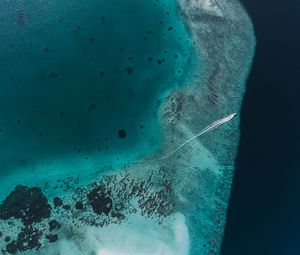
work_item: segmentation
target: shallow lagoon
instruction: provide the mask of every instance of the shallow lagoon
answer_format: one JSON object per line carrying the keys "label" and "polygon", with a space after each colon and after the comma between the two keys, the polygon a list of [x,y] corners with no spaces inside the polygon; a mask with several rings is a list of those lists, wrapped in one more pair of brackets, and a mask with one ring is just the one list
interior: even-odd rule
{"label": "shallow lagoon", "polygon": [[1,112],[0,116],[1,140],[0,159],[3,171],[10,171],[14,167],[46,159],[71,157],[88,160],[94,154],[99,164],[106,165],[125,163],[139,155],[149,154],[159,147],[160,141],[157,110],[163,97],[171,90],[180,85],[187,75],[186,69],[193,51],[192,43],[183,23],[176,11],[176,3],[172,1],[114,1],[69,2],[43,1],[38,2],[30,1],[25,3],[12,1],[1,3],[2,14],[1,43],[0,50],[1,60],[1,92],[0,96]]}

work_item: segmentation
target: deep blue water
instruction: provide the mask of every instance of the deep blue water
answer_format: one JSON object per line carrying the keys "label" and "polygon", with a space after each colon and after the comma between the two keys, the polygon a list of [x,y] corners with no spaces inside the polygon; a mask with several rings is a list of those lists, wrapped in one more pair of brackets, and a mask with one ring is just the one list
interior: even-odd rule
{"label": "deep blue water", "polygon": [[299,80],[300,10],[300,4],[296,1],[274,1],[242,0],[252,19],[256,30],[257,42],[256,54],[251,74],[248,81],[246,94],[244,99],[241,117],[241,138],[238,157],[236,162],[237,170],[234,180],[223,246],[222,255],[258,255],[295,255],[300,254],[300,224],[299,220],[300,210],[300,173],[299,160],[300,152],[299,145],[300,139],[299,111],[300,107],[299,102]]}

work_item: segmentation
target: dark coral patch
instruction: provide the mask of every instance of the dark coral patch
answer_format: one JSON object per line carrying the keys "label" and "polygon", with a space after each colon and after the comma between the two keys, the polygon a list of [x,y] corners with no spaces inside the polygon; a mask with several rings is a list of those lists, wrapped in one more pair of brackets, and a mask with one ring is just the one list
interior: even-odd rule
{"label": "dark coral patch", "polygon": [[88,108],[89,113],[90,112],[96,109],[96,104],[95,103],[91,103]]}
{"label": "dark coral patch", "polygon": [[105,74],[105,72],[103,71],[99,71],[100,78],[101,76],[102,78]]}
{"label": "dark coral patch", "polygon": [[124,129],[120,129],[118,132],[118,136],[121,138],[125,138],[126,136],[126,131]]}
{"label": "dark coral patch", "polygon": [[89,37],[89,41],[90,43],[94,43],[95,42],[95,38],[93,37]]}
{"label": "dark coral patch", "polygon": [[52,231],[56,229],[60,229],[61,228],[61,224],[55,220],[50,220],[48,224],[49,224],[49,230]]}
{"label": "dark coral patch", "polygon": [[11,254],[15,254],[17,251],[17,244],[16,242],[12,242],[6,245],[6,251]]}
{"label": "dark coral patch", "polygon": [[133,73],[134,68],[132,66],[128,66],[123,69],[130,75]]}
{"label": "dark coral patch", "polygon": [[121,221],[122,220],[126,219],[125,218],[125,216],[121,213],[116,211],[112,211],[111,215],[113,216],[111,217],[114,217]]}
{"label": "dark coral patch", "polygon": [[76,201],[75,208],[78,210],[83,210],[84,208],[84,206],[82,202],[78,201],[77,203]]}
{"label": "dark coral patch", "polygon": [[45,237],[49,240],[50,243],[56,242],[58,239],[58,235],[56,234],[52,235],[54,234],[50,234]]}
{"label": "dark coral patch", "polygon": [[97,186],[89,192],[87,196],[90,204],[91,204],[92,207],[94,212],[99,215],[103,213],[107,215],[109,214],[112,208],[112,200],[109,195],[106,191],[104,186],[100,185],[102,186]]}
{"label": "dark coral patch", "polygon": [[13,217],[17,219],[21,219],[24,225],[29,225],[33,223],[39,222],[45,218],[49,218],[51,213],[51,207],[48,203],[47,198],[43,194],[41,189],[36,187],[31,188],[25,187],[27,186],[18,185],[15,189],[4,201],[0,206],[0,219],[4,220],[8,220],[9,218]]}
{"label": "dark coral patch", "polygon": [[41,232],[31,226],[26,226],[26,227],[22,229],[18,236],[17,240],[10,243],[6,245],[6,251],[11,254],[15,254],[17,251],[24,252],[28,250],[38,249],[42,246],[39,240],[41,236]]}
{"label": "dark coral patch", "polygon": [[70,210],[71,208],[71,206],[67,204],[65,206],[64,204],[62,208],[65,210]]}
{"label": "dark coral patch", "polygon": [[41,245],[39,241],[39,240],[41,236],[41,232],[31,226],[25,226],[27,227],[23,228],[21,232],[19,233],[17,241],[17,246],[19,251],[24,251],[28,250],[39,249]]}
{"label": "dark coral patch", "polygon": [[60,207],[63,205],[63,201],[58,197],[54,197],[53,200],[54,206],[55,208]]}

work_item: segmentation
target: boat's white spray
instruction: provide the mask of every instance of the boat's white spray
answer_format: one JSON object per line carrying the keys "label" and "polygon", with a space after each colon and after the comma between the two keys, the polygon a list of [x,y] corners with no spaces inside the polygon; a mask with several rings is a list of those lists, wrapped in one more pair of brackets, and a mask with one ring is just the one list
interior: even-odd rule
{"label": "boat's white spray", "polygon": [[225,117],[214,122],[206,127],[197,134],[192,137],[183,143],[174,150],[168,154],[158,159],[159,160],[163,160],[168,158],[174,154],[178,151],[183,147],[195,139],[211,131],[228,122],[236,116],[236,113],[233,113]]}

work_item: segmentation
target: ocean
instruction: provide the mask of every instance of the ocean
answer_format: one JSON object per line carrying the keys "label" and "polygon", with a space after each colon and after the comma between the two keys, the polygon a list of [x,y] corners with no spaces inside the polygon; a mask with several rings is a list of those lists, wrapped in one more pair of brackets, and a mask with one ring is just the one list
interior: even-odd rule
{"label": "ocean", "polygon": [[236,161],[236,171],[233,184],[222,251],[223,255],[248,254],[293,255],[300,254],[299,230],[300,226],[299,217],[299,186],[300,176],[298,159],[300,155],[299,144],[299,78],[297,74],[299,69],[300,22],[299,18],[300,6],[297,1],[269,1],[243,0],[242,2],[253,21],[257,42],[256,52],[251,73],[248,81],[241,114],[241,137],[238,155]]}

